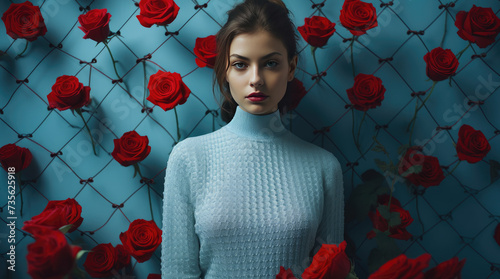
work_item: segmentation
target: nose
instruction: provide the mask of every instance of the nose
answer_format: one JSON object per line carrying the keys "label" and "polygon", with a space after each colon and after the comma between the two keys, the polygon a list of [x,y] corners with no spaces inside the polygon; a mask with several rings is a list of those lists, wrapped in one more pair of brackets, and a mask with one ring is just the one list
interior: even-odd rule
{"label": "nose", "polygon": [[264,81],[262,76],[262,72],[260,68],[257,66],[253,66],[251,72],[250,82],[250,86],[256,88],[263,85]]}

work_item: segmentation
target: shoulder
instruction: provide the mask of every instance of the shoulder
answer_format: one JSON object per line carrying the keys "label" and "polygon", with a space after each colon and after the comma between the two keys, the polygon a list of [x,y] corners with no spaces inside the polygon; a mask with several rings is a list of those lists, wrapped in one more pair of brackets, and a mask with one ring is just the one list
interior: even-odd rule
{"label": "shoulder", "polygon": [[194,161],[198,158],[206,155],[206,149],[213,145],[214,141],[221,137],[221,129],[202,135],[190,137],[184,139],[180,141],[173,147],[168,161],[173,160]]}
{"label": "shoulder", "polygon": [[333,153],[321,147],[310,142],[306,141],[302,139],[290,132],[290,140],[296,145],[298,150],[305,153],[313,156],[318,159],[321,163],[321,165],[328,169],[342,169],[339,161]]}

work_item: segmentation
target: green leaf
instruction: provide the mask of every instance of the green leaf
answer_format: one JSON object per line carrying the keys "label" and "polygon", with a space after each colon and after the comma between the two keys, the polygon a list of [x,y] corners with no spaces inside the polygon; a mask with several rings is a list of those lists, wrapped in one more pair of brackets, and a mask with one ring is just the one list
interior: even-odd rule
{"label": "green leaf", "polygon": [[380,145],[377,145],[373,147],[372,150],[373,151],[377,152],[381,152],[385,151],[385,148],[384,147]]}
{"label": "green leaf", "polygon": [[400,249],[397,245],[394,239],[389,237],[384,233],[377,233],[375,238],[378,246],[371,251],[368,259],[368,263],[369,273],[373,273],[384,264],[388,261],[396,257],[402,253]]}
{"label": "green leaf", "polygon": [[410,166],[401,176],[406,177],[410,175],[411,174],[417,174],[421,172],[423,167],[422,165],[412,165],[414,166]]}
{"label": "green leaf", "polygon": [[496,179],[498,179],[500,175],[500,164],[499,162],[494,160],[490,160],[490,179],[492,184]]}
{"label": "green leaf", "polygon": [[73,226],[72,224],[68,224],[68,225],[63,226],[58,229],[64,234],[66,234]]}
{"label": "green leaf", "polygon": [[400,146],[399,147],[397,152],[399,153],[397,154],[403,155],[410,146],[408,144],[404,144]]}
{"label": "green leaf", "polygon": [[361,221],[367,217],[371,208],[377,206],[377,197],[382,194],[391,192],[384,176],[373,169],[371,169],[360,175],[364,183],[357,186],[353,191],[346,204],[346,223],[354,219]]}
{"label": "green leaf", "polygon": [[389,171],[388,170],[388,164],[386,162],[379,159],[374,159],[375,163],[379,169],[383,172]]}
{"label": "green leaf", "polygon": [[389,227],[393,227],[397,226],[401,224],[401,218],[399,213],[397,212],[391,212],[390,217],[390,219],[388,219],[388,225]]}
{"label": "green leaf", "polygon": [[77,261],[86,253],[90,252],[90,250],[80,250],[77,254],[75,260]]}

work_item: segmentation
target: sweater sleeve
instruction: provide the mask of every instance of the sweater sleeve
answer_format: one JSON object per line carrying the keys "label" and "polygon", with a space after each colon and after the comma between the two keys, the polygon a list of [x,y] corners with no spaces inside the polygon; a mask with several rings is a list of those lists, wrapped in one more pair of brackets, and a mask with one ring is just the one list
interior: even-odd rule
{"label": "sweater sleeve", "polygon": [[322,244],[340,244],[344,239],[344,212],[343,179],[342,170],[339,161],[331,153],[331,159],[327,165],[329,166],[326,171],[324,183],[324,197],[322,218],[317,233],[315,241],[315,245],[312,256],[319,250]]}
{"label": "sweater sleeve", "polygon": [[168,160],[165,178],[163,208],[161,269],[162,279],[175,278],[200,278],[201,274],[199,266],[199,240],[194,229],[194,209],[191,200],[191,195],[190,191],[191,183],[189,167],[185,152],[181,149],[182,142],[174,147]]}

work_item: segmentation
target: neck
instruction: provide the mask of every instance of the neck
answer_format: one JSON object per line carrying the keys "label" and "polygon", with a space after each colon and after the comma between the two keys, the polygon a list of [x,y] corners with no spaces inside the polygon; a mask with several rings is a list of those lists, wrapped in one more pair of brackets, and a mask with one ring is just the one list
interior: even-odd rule
{"label": "neck", "polygon": [[234,133],[244,137],[259,139],[272,139],[284,135],[287,131],[281,121],[281,118],[278,110],[272,113],[263,115],[252,114],[243,110],[238,106],[233,118],[226,126],[227,129]]}

